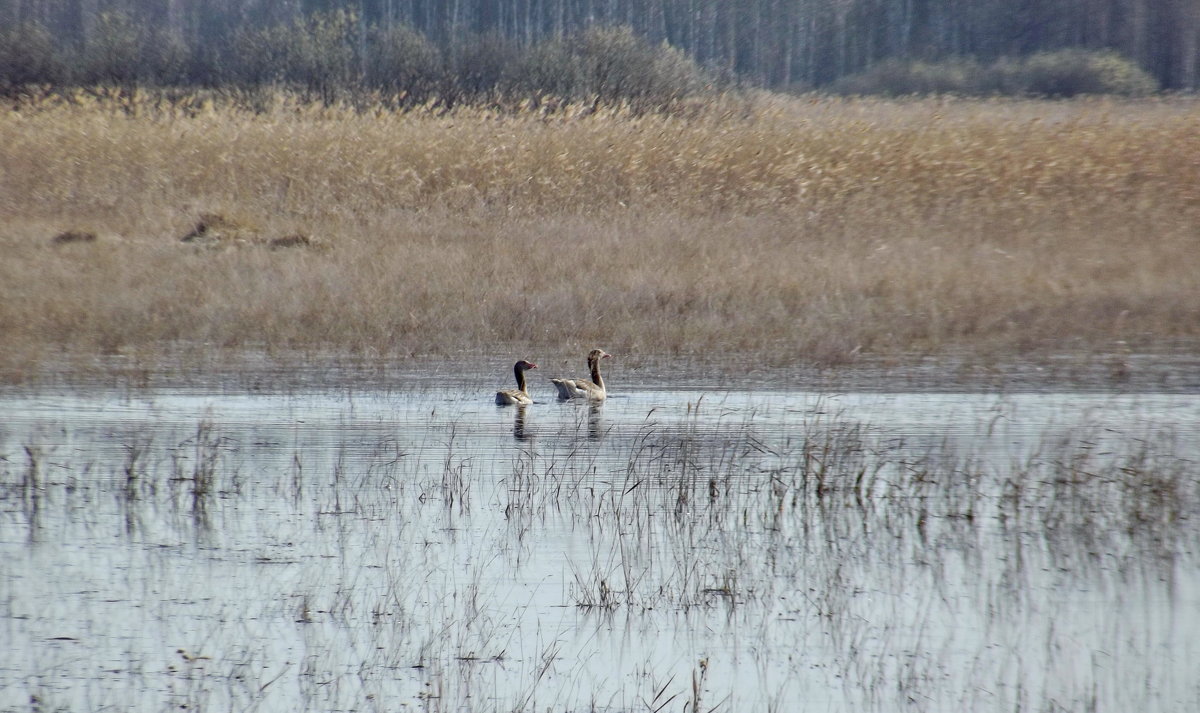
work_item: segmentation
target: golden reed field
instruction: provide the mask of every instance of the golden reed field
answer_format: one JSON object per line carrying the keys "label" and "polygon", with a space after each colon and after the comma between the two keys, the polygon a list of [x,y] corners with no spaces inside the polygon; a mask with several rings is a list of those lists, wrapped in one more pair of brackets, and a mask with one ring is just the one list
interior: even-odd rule
{"label": "golden reed field", "polygon": [[581,353],[594,344],[620,354],[746,355],[771,365],[834,365],[868,354],[888,358],[957,353],[985,360],[1055,354],[1101,354],[1194,344],[1200,336],[1200,103],[1188,97],[1145,100],[885,100],[749,95],[720,97],[660,115],[568,106],[390,112],[312,105],[281,94],[255,104],[225,98],[91,92],[5,105],[0,113],[0,371],[16,381],[37,373],[45,361],[122,354],[145,360],[180,353],[220,359],[248,351],[272,354],[412,355]]}

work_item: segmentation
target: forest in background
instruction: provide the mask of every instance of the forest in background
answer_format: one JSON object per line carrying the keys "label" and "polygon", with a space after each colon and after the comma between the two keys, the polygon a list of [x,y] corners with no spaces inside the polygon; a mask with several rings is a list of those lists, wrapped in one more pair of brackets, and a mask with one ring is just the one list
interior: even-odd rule
{"label": "forest in background", "polygon": [[[55,76],[51,50],[102,68],[104,59],[118,60],[159,82],[212,85],[238,80],[255,83],[288,77],[244,77],[246,53],[258,52],[256,68],[281,66],[271,54],[295,53],[296,28],[311,42],[324,34],[330,41],[311,65],[325,72],[332,65],[341,74],[318,79],[319,89],[350,77],[359,80],[378,73],[424,76],[422,62],[454,64],[458,85],[486,86],[514,55],[520,55],[525,76],[542,75],[543,89],[555,89],[553,73],[579,59],[575,49],[560,44],[577,42],[591,28],[626,28],[637,38],[644,60],[675,79],[695,80],[688,65],[704,69],[705,77],[776,89],[802,90],[829,87],[874,67],[968,61],[982,65],[1039,54],[1068,59],[1078,56],[1059,52],[1085,50],[1127,58],[1167,90],[1196,90],[1200,21],[1200,4],[1194,0],[645,0],[0,0],[0,63],[8,62],[7,76],[39,81]],[[663,48],[665,43],[678,55],[646,53],[644,47]],[[146,77],[112,77],[112,67],[98,78],[138,80]],[[539,47],[537,58],[520,51]]]}

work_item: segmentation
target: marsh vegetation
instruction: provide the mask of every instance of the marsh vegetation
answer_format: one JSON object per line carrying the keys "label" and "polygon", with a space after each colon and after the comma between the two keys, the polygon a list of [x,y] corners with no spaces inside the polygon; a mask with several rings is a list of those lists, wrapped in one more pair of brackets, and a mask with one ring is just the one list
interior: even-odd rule
{"label": "marsh vegetation", "polygon": [[[599,48],[560,55],[533,44],[522,72],[570,62],[578,82],[551,96],[525,86],[462,92],[458,73],[420,92],[323,76],[300,38],[365,36],[349,14],[264,29],[242,47],[293,53],[298,74],[195,89],[13,84],[0,111],[0,641],[0,710],[99,710],[752,711],[1186,711],[1196,706],[1200,404],[1196,346],[1200,341],[1200,105],[1191,97],[1059,101],[794,97],[700,87],[698,68],[617,28],[594,31],[667,76],[668,98],[626,84],[606,95],[595,85]],[[600,345],[617,357],[604,403],[555,403],[547,377],[579,376],[586,350]],[[941,81],[963,64],[881,66],[858,82]],[[536,360],[529,407],[494,406],[519,357]],[[6,44],[53,49],[46,35],[9,33]],[[396,76],[337,53],[363,78]],[[1000,62],[985,83],[1028,73]]]}
{"label": "marsh vegetation", "polygon": [[862,355],[891,358],[966,352],[985,362],[1050,354],[1126,354],[1194,344],[1200,330],[1198,263],[1200,117],[1195,100],[856,100],[732,94],[657,113],[549,102],[399,111],[301,102],[288,95],[81,90],[10,102],[0,117],[0,319],[3,369],[9,380],[35,379],[51,358],[83,368],[98,353],[150,364],[236,356],[248,350],[302,360],[319,352],[394,358],[415,354],[575,354],[599,343],[621,354],[745,353],[775,365],[839,365]]}
{"label": "marsh vegetation", "polygon": [[260,393],[171,390],[8,391],[0,399],[7,418],[0,433],[0,552],[4,560],[0,689],[13,710],[215,710],[730,711],[1187,710],[1196,700],[1197,627],[1200,405],[1194,394],[1038,393],[982,394],[650,389],[614,393],[604,404],[555,403],[544,381],[538,404],[498,409],[473,380],[430,386],[415,374],[397,377],[390,392],[336,389]]}

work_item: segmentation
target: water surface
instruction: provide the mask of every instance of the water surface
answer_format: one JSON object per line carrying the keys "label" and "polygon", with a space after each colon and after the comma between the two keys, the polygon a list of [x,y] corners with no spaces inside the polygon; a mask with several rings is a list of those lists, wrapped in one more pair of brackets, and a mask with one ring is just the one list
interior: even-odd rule
{"label": "water surface", "polygon": [[380,710],[729,711],[1194,710],[1200,701],[1200,571],[1196,560],[1200,506],[1200,395],[1184,392],[807,391],[740,385],[619,390],[602,406],[544,401],[524,409],[496,407],[479,384],[408,376],[380,389],[312,385],[283,391],[165,388],[8,391],[0,399],[0,710]]}

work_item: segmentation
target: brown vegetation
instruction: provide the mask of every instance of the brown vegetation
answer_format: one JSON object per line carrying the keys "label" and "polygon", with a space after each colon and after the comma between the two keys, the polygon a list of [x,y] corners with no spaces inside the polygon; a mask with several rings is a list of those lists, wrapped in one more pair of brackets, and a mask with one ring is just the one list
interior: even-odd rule
{"label": "brown vegetation", "polygon": [[[0,366],[11,369],[56,353],[154,353],[182,343],[213,355],[244,348],[378,354],[478,351],[529,354],[603,344],[608,351],[656,353],[751,352],[775,363],[837,363],[857,354],[937,353],[964,350],[988,357],[1034,351],[1141,349],[1200,338],[1200,105],[1189,99],[1071,102],[727,98],[667,115],[640,115],[585,106],[380,112],[300,104],[278,95],[252,108],[219,98],[81,94],[7,107],[0,119]],[[221,241],[229,249],[195,250],[180,238],[211,236],[218,216],[222,235],[241,235],[253,224],[254,239]],[[49,238],[81,224],[103,237],[57,251]]]}

